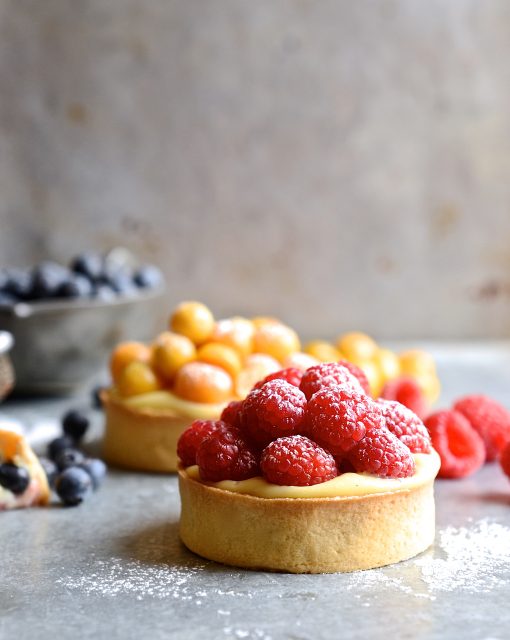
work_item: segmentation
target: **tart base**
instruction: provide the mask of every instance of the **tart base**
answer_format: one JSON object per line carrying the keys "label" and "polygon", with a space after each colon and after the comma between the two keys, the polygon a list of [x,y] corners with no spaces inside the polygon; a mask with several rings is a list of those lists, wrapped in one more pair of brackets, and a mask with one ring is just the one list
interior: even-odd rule
{"label": "tart base", "polygon": [[119,402],[107,391],[102,391],[101,400],[105,415],[105,428],[103,442],[103,455],[106,461],[111,465],[128,469],[153,472],[176,472],[178,464],[177,453],[177,441],[182,433],[193,420],[188,417],[179,416],[170,411],[165,412],[146,409],[141,410],[129,407]]}
{"label": "tart base", "polygon": [[398,562],[413,557],[428,548],[434,540],[435,528],[435,510],[432,479],[424,485],[408,490],[352,497],[326,498],[262,498],[226,491],[191,479],[184,470],[179,469],[179,486],[181,497],[180,535],[183,542],[190,550],[205,558],[225,564],[246,568],[295,573],[322,573],[345,572],[374,568]]}

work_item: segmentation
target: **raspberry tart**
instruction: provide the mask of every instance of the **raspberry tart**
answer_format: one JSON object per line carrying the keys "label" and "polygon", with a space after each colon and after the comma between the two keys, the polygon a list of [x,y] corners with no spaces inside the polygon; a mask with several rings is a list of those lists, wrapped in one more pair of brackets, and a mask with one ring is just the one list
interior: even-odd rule
{"label": "raspberry tart", "polygon": [[255,386],[245,399],[232,404],[224,410],[221,421],[195,421],[178,440],[179,484],[182,504],[180,526],[181,539],[188,548],[203,557],[230,565],[256,569],[302,573],[344,572],[378,567],[408,559],[428,548],[433,543],[435,526],[433,483],[439,468],[439,457],[431,446],[429,435],[422,422],[413,412],[396,402],[373,399],[366,395],[360,382],[346,367],[337,364],[310,367],[298,381],[288,371],[274,374]]}
{"label": "raspberry tart", "polygon": [[50,493],[46,475],[39,461],[23,436],[10,431],[0,430],[0,511],[48,504]]}
{"label": "raspberry tart", "polygon": [[178,438],[194,420],[217,420],[226,406],[231,402],[244,398],[256,382],[296,359],[309,365],[311,356],[301,353],[299,339],[293,330],[276,320],[269,318],[248,319],[236,317],[216,321],[208,308],[199,302],[183,302],[176,308],[170,319],[169,330],[164,332],[150,345],[134,342],[121,343],[111,355],[110,364],[113,385],[103,392],[101,398],[106,417],[103,447],[104,456],[110,464],[137,470],[163,472],[176,471],[178,462],[176,452]]}

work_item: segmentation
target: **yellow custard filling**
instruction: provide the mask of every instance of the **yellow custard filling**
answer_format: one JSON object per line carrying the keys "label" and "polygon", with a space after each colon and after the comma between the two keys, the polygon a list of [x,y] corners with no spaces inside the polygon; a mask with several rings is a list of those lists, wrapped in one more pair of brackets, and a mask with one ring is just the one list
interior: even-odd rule
{"label": "yellow custard filling", "polygon": [[[396,479],[392,478],[381,478],[370,474],[346,473],[324,483],[304,487],[275,485],[258,476],[247,480],[239,481],[226,480],[214,483],[203,483],[210,486],[232,492],[246,494],[263,498],[329,498],[355,496],[413,490],[434,480],[439,470],[440,459],[438,454],[434,450],[429,454],[413,454],[417,469],[412,477]],[[186,474],[193,480],[200,481],[198,465],[186,468]]]}
{"label": "yellow custard filling", "polygon": [[185,400],[168,391],[158,391],[132,396],[126,398],[121,396],[113,390],[112,394],[116,402],[124,405],[129,408],[141,410],[149,410],[165,412],[171,412],[183,417],[187,417],[191,419],[218,419],[227,403],[214,404],[193,402]]}

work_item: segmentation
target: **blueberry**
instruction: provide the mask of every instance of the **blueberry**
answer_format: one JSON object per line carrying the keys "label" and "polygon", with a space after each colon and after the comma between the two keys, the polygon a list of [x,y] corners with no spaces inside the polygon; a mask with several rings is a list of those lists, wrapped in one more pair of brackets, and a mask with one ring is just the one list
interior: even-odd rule
{"label": "blueberry", "polygon": [[94,387],[91,393],[91,403],[93,408],[101,410],[102,408],[102,404],[101,395],[102,391],[106,388],[105,385],[98,385]]}
{"label": "blueberry", "polygon": [[12,296],[18,301],[28,300],[31,296],[32,280],[30,272],[22,269],[13,269],[8,272],[8,279],[4,286],[3,291]]}
{"label": "blueberry", "polygon": [[58,470],[57,466],[53,461],[48,458],[44,457],[40,457],[39,461],[42,467],[45,472],[50,487],[54,487],[54,483],[57,475],[58,475]]}
{"label": "blueberry", "polygon": [[23,467],[19,467],[11,463],[0,464],[0,486],[1,486],[15,494],[22,494],[27,488],[30,482],[30,477],[28,471]]}
{"label": "blueberry", "polygon": [[79,504],[91,493],[92,487],[92,480],[90,476],[85,470],[78,467],[69,467],[57,476],[55,483],[55,488],[58,495],[64,504],[68,506],[75,506]]}
{"label": "blueberry", "polygon": [[77,442],[81,440],[89,427],[90,423],[89,418],[81,411],[72,409],[65,414],[62,419],[62,425],[64,434],[70,437]]}
{"label": "blueberry", "polygon": [[86,277],[91,281],[94,282],[98,281],[102,276],[104,265],[104,259],[100,254],[93,252],[85,252],[76,256],[71,262],[70,266],[73,271]]}
{"label": "blueberry", "polygon": [[136,293],[137,289],[133,281],[132,275],[129,272],[123,271],[118,273],[113,274],[108,277],[108,283],[111,287],[117,294],[125,296],[132,295]]}
{"label": "blueberry", "polygon": [[6,292],[0,291],[0,306],[11,306],[16,303],[16,298]]}
{"label": "blueberry", "polygon": [[107,284],[103,283],[96,286],[94,293],[94,297],[98,300],[105,302],[111,301],[116,298],[116,292],[112,288],[112,287]]}
{"label": "blueberry", "polygon": [[90,476],[92,480],[94,490],[97,490],[104,479],[107,471],[106,465],[103,461],[99,459],[90,458],[84,460],[79,466],[80,468],[85,470]]}
{"label": "blueberry", "polygon": [[84,455],[79,450],[72,448],[61,450],[55,457],[55,462],[57,466],[60,471],[64,470],[67,468],[81,465],[85,459]]}
{"label": "blueberry", "polygon": [[36,266],[32,271],[32,282],[30,296],[33,299],[43,299],[52,298],[56,296],[61,285],[67,280],[69,273],[65,267],[54,262],[46,261]]}
{"label": "blueberry", "polygon": [[73,448],[75,444],[74,440],[70,436],[66,435],[57,438],[53,440],[49,443],[48,450],[48,457],[54,461],[57,455],[62,451]]}
{"label": "blueberry", "polygon": [[92,294],[94,289],[90,280],[84,276],[79,274],[71,274],[60,286],[57,292],[57,297],[72,298],[83,298],[90,297]]}
{"label": "blueberry", "polygon": [[135,272],[134,278],[134,283],[140,288],[157,288],[163,284],[164,280],[162,272],[155,265],[144,265]]}

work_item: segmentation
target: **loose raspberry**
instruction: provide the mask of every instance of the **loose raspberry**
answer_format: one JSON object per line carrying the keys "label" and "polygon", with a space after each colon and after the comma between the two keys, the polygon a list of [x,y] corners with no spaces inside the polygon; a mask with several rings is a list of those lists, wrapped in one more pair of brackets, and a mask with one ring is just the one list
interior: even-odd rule
{"label": "loose raspberry", "polygon": [[337,362],[344,367],[357,379],[366,395],[370,395],[370,384],[366,375],[364,371],[359,367],[353,363],[349,361],[345,360],[341,360]]}
{"label": "loose raspberry", "polygon": [[256,384],[254,388],[259,388],[269,381],[277,379],[281,379],[299,388],[301,380],[303,376],[303,371],[295,367],[289,367],[270,374]]}
{"label": "loose raspberry", "polygon": [[365,436],[366,431],[377,428],[383,428],[384,421],[380,407],[370,398],[361,392],[345,386],[339,386],[322,389],[314,394],[308,403],[306,413],[307,434],[315,441],[334,455],[338,455],[348,451]]}
{"label": "loose raspberry", "polygon": [[338,475],[337,468],[334,457],[314,442],[305,437],[298,435],[280,438],[271,443],[263,450],[261,458],[261,470],[264,477],[268,482],[279,485],[298,486],[308,486],[321,483],[330,480]]}
{"label": "loose raspberry", "polygon": [[424,394],[417,382],[413,378],[407,377],[399,377],[387,382],[384,387],[381,394],[381,398],[388,400],[396,401],[411,409],[418,417],[423,419],[428,410],[428,404]]}
{"label": "loose raspberry", "polygon": [[510,442],[509,440],[503,448],[499,459],[501,467],[504,473],[510,478]]}
{"label": "loose raspberry", "polygon": [[358,473],[367,472],[381,477],[400,478],[412,476],[415,471],[415,462],[408,447],[401,442],[395,435],[385,428],[370,430],[363,439],[352,450],[349,454],[349,459]]}
{"label": "loose raspberry", "polygon": [[493,399],[483,395],[471,395],[459,399],[454,405],[454,409],[462,413],[481,437],[485,444],[486,450],[486,462],[496,460],[504,446],[510,439],[510,414],[507,409]]}
{"label": "loose raspberry", "polygon": [[331,363],[324,363],[311,367],[304,372],[301,382],[300,387],[308,400],[318,391],[321,389],[340,385],[347,386],[356,391],[363,393],[363,389],[357,378],[342,364],[329,362]]}
{"label": "loose raspberry", "polygon": [[412,453],[430,453],[431,447],[430,437],[428,432],[421,419],[413,412],[405,406],[398,402],[379,399],[378,403],[381,408],[385,421],[386,428],[408,447]]}
{"label": "loose raspberry", "polygon": [[258,475],[259,471],[258,456],[245,439],[239,429],[226,425],[218,428],[206,438],[202,442],[198,448],[196,458],[202,480],[216,482],[223,480],[244,480]]}
{"label": "loose raspberry", "polygon": [[243,401],[231,401],[223,410],[219,419],[230,425],[235,427],[240,428],[240,410],[241,412]]}
{"label": "loose raspberry", "polygon": [[306,399],[303,393],[295,386],[281,379],[276,379],[268,382],[258,389],[253,389],[244,400],[240,415],[241,427],[244,433],[259,446],[264,446],[276,438],[297,434],[303,426],[305,414]]}
{"label": "loose raspberry", "polygon": [[432,414],[424,421],[431,437],[433,447],[437,450],[441,459],[441,466],[438,476],[445,478],[461,478],[472,474],[483,465],[485,458],[485,447],[483,441],[479,435],[472,427],[467,419],[460,413],[454,410],[442,410]]}
{"label": "loose raspberry", "polygon": [[219,428],[227,426],[224,422],[220,421],[206,420],[195,420],[181,435],[177,444],[177,453],[184,467],[196,465],[196,455],[198,448],[204,439]]}

